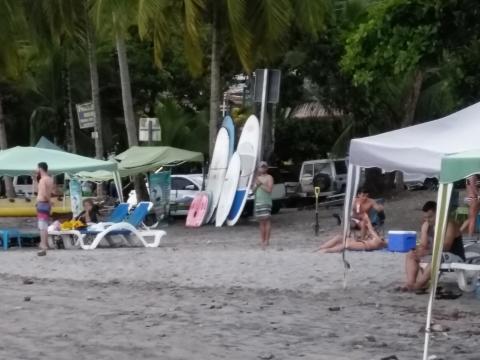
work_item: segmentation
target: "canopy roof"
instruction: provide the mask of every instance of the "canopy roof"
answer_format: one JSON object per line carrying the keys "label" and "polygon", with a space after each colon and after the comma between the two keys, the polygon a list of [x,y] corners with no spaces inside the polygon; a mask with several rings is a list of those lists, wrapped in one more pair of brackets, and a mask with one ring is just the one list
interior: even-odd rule
{"label": "canopy roof", "polygon": [[442,165],[440,176],[440,182],[445,183],[451,183],[468,177],[471,175],[480,173],[480,150],[471,150],[473,151],[464,152],[452,155],[447,156],[442,159]]}
{"label": "canopy roof", "polygon": [[427,176],[438,176],[440,172],[442,157],[446,155],[473,150],[479,148],[480,120],[480,102],[440,119],[377,135],[358,139],[353,139],[350,144],[349,160],[351,164],[363,167],[378,167],[388,171],[400,170],[409,173],[423,174]]}
{"label": "canopy roof", "polygon": [[147,146],[143,147],[133,146],[124,152],[116,156],[115,158],[120,161],[118,168],[121,176],[129,176],[156,170],[163,166],[175,166],[187,161],[196,162],[203,162],[203,154],[199,152],[195,152],[166,146],[155,147]]}
{"label": "canopy roof", "polygon": [[45,137],[43,136],[41,136],[35,147],[40,148],[49,149],[53,150],[64,151],[64,150],[55,144]]}
{"label": "canopy roof", "polygon": [[23,175],[30,175],[36,170],[39,162],[47,162],[50,174],[58,174],[62,173],[75,174],[81,171],[91,171],[104,170],[112,172],[117,170],[117,164],[113,162],[98,160],[62,151],[33,147],[23,147],[17,146],[0,152],[0,175],[16,176]]}

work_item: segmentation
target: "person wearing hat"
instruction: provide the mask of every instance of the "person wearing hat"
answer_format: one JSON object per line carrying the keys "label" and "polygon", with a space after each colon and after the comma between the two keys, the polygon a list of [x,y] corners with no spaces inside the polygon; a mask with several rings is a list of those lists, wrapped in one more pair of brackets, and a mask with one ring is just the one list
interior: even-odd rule
{"label": "person wearing hat", "polygon": [[272,201],[273,177],[268,174],[268,165],[265,161],[261,161],[258,166],[253,188],[253,193],[255,194],[254,211],[255,216],[260,225],[261,239],[261,244],[263,251],[269,244],[271,228],[271,223],[270,219],[271,215]]}

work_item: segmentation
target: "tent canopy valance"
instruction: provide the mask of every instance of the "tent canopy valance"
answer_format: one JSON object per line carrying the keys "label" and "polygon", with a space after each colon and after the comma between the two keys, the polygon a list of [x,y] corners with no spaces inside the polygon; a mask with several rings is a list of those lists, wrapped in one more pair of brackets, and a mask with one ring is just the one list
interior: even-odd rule
{"label": "tent canopy valance", "polygon": [[452,183],[456,181],[464,179],[474,174],[480,173],[480,150],[471,150],[473,151],[464,152],[447,156],[445,156],[442,160],[440,176],[440,183]]}
{"label": "tent canopy valance", "polygon": [[46,162],[49,168],[49,172],[54,175],[64,173],[72,175],[82,171],[91,171],[104,170],[109,172],[113,172],[117,171],[117,166],[116,162],[98,160],[62,151],[35,147],[22,147],[18,146],[0,152],[0,175],[5,176],[10,176],[31,175],[37,168],[38,162]]}

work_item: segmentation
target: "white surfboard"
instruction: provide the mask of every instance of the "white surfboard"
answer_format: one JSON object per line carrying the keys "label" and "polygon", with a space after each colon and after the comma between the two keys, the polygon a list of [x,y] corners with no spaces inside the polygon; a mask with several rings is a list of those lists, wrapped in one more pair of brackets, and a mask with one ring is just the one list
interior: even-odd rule
{"label": "white surfboard", "polygon": [[240,171],[241,167],[240,157],[236,151],[231,158],[226,174],[217,208],[215,223],[216,227],[221,227],[227,218],[233,203],[237,188],[240,175]]}
{"label": "white surfboard", "polygon": [[208,173],[208,178],[206,190],[211,192],[212,196],[208,214],[205,218],[205,223],[210,222],[215,211],[219,200],[229,160],[229,145],[230,139],[227,131],[225,128],[221,128],[218,133]]}
{"label": "white surfboard", "polygon": [[237,147],[237,152],[240,156],[241,168],[239,181],[233,203],[227,218],[227,224],[231,226],[235,225],[242,213],[250,191],[251,184],[256,168],[256,162],[259,139],[259,123],[257,117],[252,114],[247,120],[243,128]]}

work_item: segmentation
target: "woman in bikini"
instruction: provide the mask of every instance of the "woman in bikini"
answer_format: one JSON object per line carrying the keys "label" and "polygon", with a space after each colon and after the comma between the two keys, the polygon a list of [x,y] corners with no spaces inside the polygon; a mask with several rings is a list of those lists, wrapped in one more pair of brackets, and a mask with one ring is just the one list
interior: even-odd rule
{"label": "woman in bikini", "polygon": [[469,207],[469,213],[468,218],[462,225],[460,230],[463,232],[467,229],[468,236],[473,236],[476,226],[476,221],[477,217],[480,207],[479,195],[477,186],[478,176],[476,175],[472,175],[466,179],[466,186],[467,196],[465,200]]}
{"label": "woman in bikini", "polygon": [[370,251],[384,248],[387,244],[384,239],[380,237],[374,229],[367,215],[362,220],[365,225],[367,230],[367,234],[363,237],[359,237],[351,236],[347,237],[345,246],[344,247],[343,236],[341,235],[337,235],[320,246],[320,247],[317,251],[324,253],[334,253],[343,251],[344,248],[350,250],[366,250]]}

